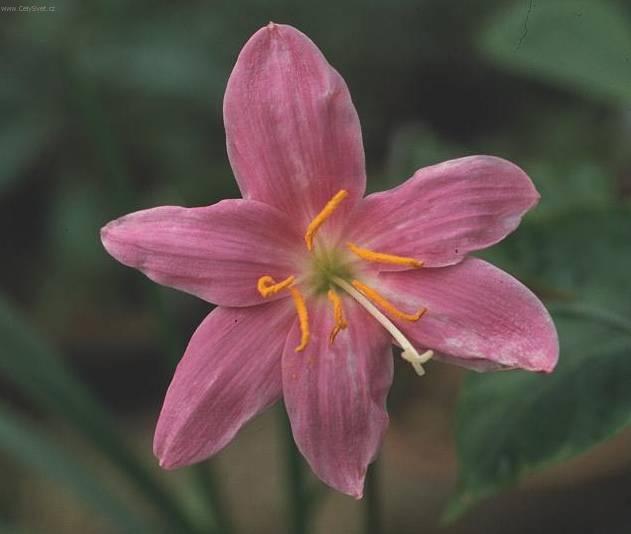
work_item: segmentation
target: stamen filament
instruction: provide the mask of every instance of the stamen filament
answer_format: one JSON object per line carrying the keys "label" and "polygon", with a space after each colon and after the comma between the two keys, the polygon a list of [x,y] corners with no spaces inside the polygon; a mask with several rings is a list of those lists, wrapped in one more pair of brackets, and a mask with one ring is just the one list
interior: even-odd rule
{"label": "stamen filament", "polygon": [[337,292],[333,289],[329,289],[327,295],[329,300],[333,306],[335,325],[330,335],[330,344],[333,344],[335,338],[340,331],[347,328],[348,324],[345,318],[343,310],[342,302]]}
{"label": "stamen filament", "polygon": [[362,259],[370,262],[379,263],[408,266],[414,268],[419,268],[423,266],[424,262],[413,258],[398,256],[390,254],[378,252],[358,246],[350,242],[346,244],[348,249]]}
{"label": "stamen filament", "polygon": [[428,350],[419,354],[402,332],[367,298],[350,284],[344,280],[338,277],[332,277],[333,282],[344,290],[354,298],[361,305],[388,331],[403,350],[401,356],[412,365],[417,374],[421,377],[425,372],[421,364],[426,363],[433,355],[433,350]]}
{"label": "stamen filament", "polygon": [[427,308],[422,309],[413,314],[409,314],[401,311],[398,309],[375,290],[368,286],[357,280],[352,280],[352,285],[366,297],[372,301],[389,314],[401,319],[411,321],[417,321],[426,313]]}
{"label": "stamen filament", "polygon": [[290,286],[289,288],[296,310],[299,320],[299,324],[301,335],[301,340],[299,345],[295,349],[296,352],[300,352],[305,349],[309,341],[310,337],[308,317],[308,313],[304,298],[300,292],[296,287]]}
{"label": "stamen filament", "polygon": [[342,189],[330,200],[327,203],[324,207],[313,219],[308,226],[304,237],[308,251],[313,250],[313,241],[316,233],[320,227],[333,213],[344,199],[348,196],[348,192]]}
{"label": "stamen filament", "polygon": [[259,292],[263,297],[267,297],[271,296],[292,285],[295,280],[295,276],[289,276],[284,280],[278,283],[269,275],[264,276],[260,277],[257,283],[257,288]]}

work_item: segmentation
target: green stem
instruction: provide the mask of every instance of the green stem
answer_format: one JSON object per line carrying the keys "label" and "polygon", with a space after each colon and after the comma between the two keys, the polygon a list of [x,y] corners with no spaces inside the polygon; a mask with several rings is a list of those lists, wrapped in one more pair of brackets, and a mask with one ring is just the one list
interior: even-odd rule
{"label": "green stem", "polygon": [[218,534],[232,534],[235,530],[225,504],[225,500],[217,482],[217,478],[211,462],[207,462],[192,467],[192,476],[196,487],[210,507],[211,513],[216,528],[212,531]]}
{"label": "green stem", "polygon": [[383,533],[379,490],[378,465],[376,461],[369,466],[367,471],[364,501],[364,530],[365,534],[379,534]]}
{"label": "green stem", "polygon": [[[197,492],[201,496],[210,512],[211,518],[216,527],[213,531],[223,534],[231,534],[234,529],[225,505],[225,501],[210,462],[191,466],[191,480]],[[151,286],[151,295],[155,303],[155,307],[158,311],[159,330],[162,338],[162,345],[164,349],[166,363],[173,367],[177,364],[182,354],[183,346],[175,332],[174,322],[168,307],[167,296],[162,289],[156,286]]]}
{"label": "green stem", "polygon": [[294,534],[306,534],[308,530],[308,502],[302,458],[296,446],[294,441],[290,423],[284,408],[280,413],[281,420],[282,438],[285,444],[286,469],[288,494],[287,495],[289,507],[291,529],[288,531]]}

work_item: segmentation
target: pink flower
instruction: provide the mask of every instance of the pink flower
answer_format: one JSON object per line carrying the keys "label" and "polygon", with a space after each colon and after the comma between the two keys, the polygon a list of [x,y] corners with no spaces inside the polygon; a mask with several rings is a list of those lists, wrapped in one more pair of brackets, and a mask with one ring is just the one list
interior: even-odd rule
{"label": "pink flower", "polygon": [[139,269],[151,279],[217,304],[193,335],[168,390],[156,429],[154,449],[162,467],[172,469],[204,460],[224,448],[247,421],[283,397],[297,445],[318,477],[337,490],[360,499],[367,466],[376,456],[389,420],[385,406],[393,374],[392,343],[396,343],[419,374],[429,357],[478,370],[518,368],[542,372],[552,372],[558,357],[558,340],[551,318],[537,297],[510,275],[467,254],[498,242],[517,227],[523,216],[540,198],[529,177],[513,163],[494,157],[470,156],[421,169],[400,187],[365,197],[365,169],[360,124],[346,84],[309,39],[293,27],[271,24],[257,32],[242,49],[223,99],[228,155],[243,197],[197,208],[167,206],[136,212],[109,223],[101,231],[105,249],[121,263]]}

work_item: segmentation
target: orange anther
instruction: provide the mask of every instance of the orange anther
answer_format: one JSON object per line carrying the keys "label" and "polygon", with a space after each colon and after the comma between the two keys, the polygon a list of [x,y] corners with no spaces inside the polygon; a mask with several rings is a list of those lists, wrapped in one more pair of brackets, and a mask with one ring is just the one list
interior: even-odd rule
{"label": "orange anther", "polygon": [[329,200],[322,210],[314,217],[308,226],[304,237],[307,248],[310,252],[313,248],[313,241],[316,233],[320,227],[333,213],[344,199],[348,196],[348,192],[345,190],[341,190]]}
{"label": "orange anther", "polygon": [[413,314],[409,314],[401,311],[381,295],[377,291],[357,280],[352,280],[351,284],[362,294],[369,299],[386,312],[397,318],[409,321],[417,321],[427,312],[427,308],[422,309]]}

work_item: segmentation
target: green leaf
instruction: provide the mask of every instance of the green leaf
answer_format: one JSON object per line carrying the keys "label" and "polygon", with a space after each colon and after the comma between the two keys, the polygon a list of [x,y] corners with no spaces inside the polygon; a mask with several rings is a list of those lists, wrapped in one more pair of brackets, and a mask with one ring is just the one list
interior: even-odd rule
{"label": "green leaf", "polygon": [[62,417],[95,446],[156,508],[170,525],[184,532],[195,530],[178,502],[159,485],[145,465],[131,452],[115,429],[115,425],[106,411],[79,380],[75,378],[63,364],[61,359],[0,297],[0,337],[2,344],[0,351],[0,372],[18,386],[22,393],[28,396],[42,409]]}
{"label": "green leaf", "polygon": [[625,13],[614,4],[606,1],[548,0],[544,2],[521,1],[501,11],[481,36],[481,49],[493,60],[505,68],[581,93],[615,102],[631,100],[631,23]]}
{"label": "green leaf", "polygon": [[115,531],[135,533],[152,531],[130,510],[129,506],[113,494],[111,490],[104,485],[102,479],[90,472],[74,458],[48,440],[46,437],[32,429],[16,416],[11,414],[5,408],[0,408],[0,449],[14,458],[73,491],[79,498],[89,504],[117,528]]}
{"label": "green leaf", "polygon": [[462,156],[466,151],[462,148],[440,137],[430,128],[422,124],[410,124],[398,129],[392,137],[390,145],[386,168],[387,180],[378,185],[380,190],[400,184],[420,168]]}
{"label": "green leaf", "polygon": [[23,528],[12,524],[0,519],[0,533],[5,534],[42,534],[40,530],[28,529]]}
{"label": "green leaf", "polygon": [[552,221],[526,226],[501,249],[504,266],[518,266],[518,275],[547,297],[560,335],[561,352],[558,368],[550,376],[516,372],[469,376],[462,391],[457,418],[457,447],[460,464],[459,489],[448,513],[455,516],[483,497],[494,494],[514,482],[525,473],[574,456],[610,437],[631,423],[631,390],[628,386],[628,378],[631,374],[631,285],[628,280],[628,270],[631,263],[631,243],[629,236],[631,209],[620,208],[601,212],[579,212]]}
{"label": "green leaf", "polygon": [[600,210],[578,210],[562,216],[522,225],[518,231],[499,246],[493,248],[491,253],[502,266],[530,285],[534,290],[550,301],[556,300],[558,305],[581,306],[617,314],[629,318],[631,314],[631,285],[629,281],[629,267],[631,263],[631,208],[621,206]]}
{"label": "green leaf", "polygon": [[189,28],[174,26],[171,21],[162,25],[153,20],[136,26],[134,32],[118,32],[117,39],[112,39],[112,31],[95,35],[88,46],[77,52],[77,65],[85,73],[98,79],[103,83],[146,94],[150,96],[173,97],[181,97],[191,99],[209,99],[218,97],[222,94],[225,73],[212,61],[216,54],[208,54],[206,44]]}
{"label": "green leaf", "polygon": [[[3,74],[3,81],[0,85],[0,111],[2,118],[0,122],[0,145],[2,153],[0,160],[0,194],[10,187],[28,170],[34,167],[43,153],[57,142],[60,124],[58,111],[50,107],[49,92],[41,89],[45,82],[33,78],[40,73],[27,75],[30,65],[23,55],[15,52],[18,48],[12,48],[10,42],[3,42],[0,52],[0,70]],[[13,23],[18,24],[17,18],[9,26],[14,29]]]}
{"label": "green leaf", "polygon": [[631,422],[631,391],[627,384],[631,372],[631,337],[585,319],[569,319],[556,316],[555,320],[562,340],[562,354],[559,365],[552,375],[544,376],[520,372],[470,376],[460,397],[457,424],[457,442],[460,465],[459,491],[450,511],[455,514],[461,512],[481,498],[492,494],[513,483],[525,472],[567,459],[582,452],[613,435]]}
{"label": "green leaf", "polygon": [[0,158],[0,192],[12,185],[26,168],[34,163],[35,159],[40,155],[54,134],[54,126],[50,124],[49,119],[45,117],[25,114],[14,117],[4,118],[0,131],[0,146],[2,146],[2,158]]}
{"label": "green leaf", "polygon": [[106,219],[107,211],[103,205],[103,191],[92,181],[82,176],[78,179],[69,179],[62,183],[58,193],[52,200],[52,210],[49,227],[50,236],[49,245],[55,268],[63,273],[67,279],[95,281],[103,272],[103,247],[97,237],[98,229]]}
{"label": "green leaf", "polygon": [[533,179],[541,195],[541,201],[532,217],[539,218],[553,216],[573,211],[580,208],[590,208],[605,207],[616,204],[615,177],[600,166],[594,162],[572,158],[562,162],[547,160],[541,160],[525,166]]}

